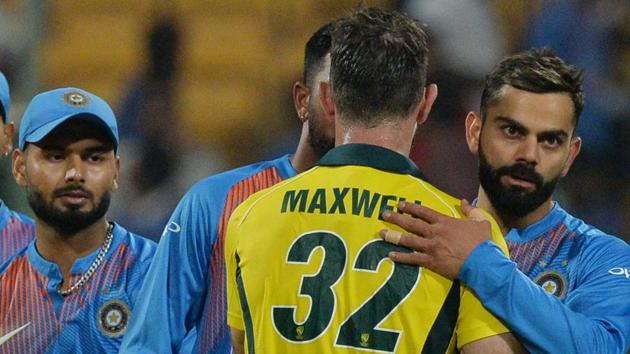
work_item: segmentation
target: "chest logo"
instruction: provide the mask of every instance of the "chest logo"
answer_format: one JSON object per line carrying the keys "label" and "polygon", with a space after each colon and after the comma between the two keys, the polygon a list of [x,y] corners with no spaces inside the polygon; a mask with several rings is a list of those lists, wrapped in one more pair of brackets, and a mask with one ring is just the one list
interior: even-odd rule
{"label": "chest logo", "polygon": [[548,293],[562,299],[566,296],[567,286],[567,281],[565,276],[561,273],[557,271],[553,270],[541,272],[533,281],[540,286]]}
{"label": "chest logo", "polygon": [[130,318],[130,310],[127,304],[120,300],[111,300],[104,304],[99,311],[98,315],[98,319],[99,328],[103,334],[109,337],[117,337],[123,335],[126,331]]}

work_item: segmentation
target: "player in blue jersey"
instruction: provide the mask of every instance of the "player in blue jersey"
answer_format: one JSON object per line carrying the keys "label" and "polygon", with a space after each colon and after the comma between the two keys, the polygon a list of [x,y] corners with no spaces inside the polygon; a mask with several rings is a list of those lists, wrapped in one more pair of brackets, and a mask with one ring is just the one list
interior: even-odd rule
{"label": "player in blue jersey", "polygon": [[13,173],[18,184],[26,188],[29,203],[35,215],[36,237],[29,245],[0,267],[0,353],[117,353],[123,336],[126,331],[141,283],[156,249],[155,243],[131,233],[105,218],[112,192],[116,190],[119,172],[119,160],[116,154],[119,139],[115,117],[107,103],[93,94],[74,88],[63,88],[42,93],[34,97],[28,106],[21,123],[18,148],[13,155]]}
{"label": "player in blue jersey", "polygon": [[401,226],[415,235],[402,236],[391,231],[381,232],[385,238],[417,250],[413,255],[391,254],[393,260],[427,267],[452,278],[456,277],[472,288],[486,307],[506,323],[531,353],[627,353],[630,343],[630,246],[623,241],[604,232],[567,213],[552,197],[556,182],[566,174],[580,149],[581,141],[574,133],[583,104],[582,71],[566,64],[548,49],[534,49],[504,59],[487,77],[481,105],[481,116],[470,112],[466,120],[467,139],[471,152],[478,153],[480,185],[477,205],[491,212],[504,230],[512,261],[508,259],[488,240],[489,230],[483,221],[451,219],[422,207],[407,203],[401,210],[414,215],[417,219],[390,213],[384,215],[385,219]]}
{"label": "player in blue jersey", "polygon": [[[6,261],[21,249],[25,247],[35,236],[34,221],[30,218],[20,213],[10,210],[2,200],[0,200],[0,265]],[[10,93],[8,83],[4,75],[0,71],[0,156],[8,156],[12,149],[12,143],[15,127],[13,123],[8,119],[10,108]]]}
{"label": "player in blue jersey", "polygon": [[173,352],[218,353],[230,353],[231,347],[226,317],[227,303],[224,258],[224,235],[228,220],[233,210],[250,195],[309,168],[334,145],[334,125],[332,121],[327,121],[321,111],[318,88],[321,81],[328,80],[331,23],[316,31],[306,44],[304,70],[304,83],[296,83],[293,89],[295,106],[298,116],[303,123],[301,138],[294,155],[286,155],[271,161],[264,161],[225,172],[202,180],[192,187],[180,202],[165,229],[154,261],[141,291],[142,303],[135,310],[130,329],[124,340],[121,353],[169,353]]}

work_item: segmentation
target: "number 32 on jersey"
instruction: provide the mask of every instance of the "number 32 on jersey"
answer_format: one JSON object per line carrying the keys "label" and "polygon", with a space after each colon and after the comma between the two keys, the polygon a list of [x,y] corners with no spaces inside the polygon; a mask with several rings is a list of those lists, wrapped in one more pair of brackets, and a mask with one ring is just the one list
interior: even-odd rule
{"label": "number 32 on jersey", "polygon": [[[320,247],[323,251],[323,259],[317,274],[303,275],[298,295],[310,297],[311,306],[305,321],[296,323],[296,314],[297,306],[293,305],[272,306],[273,325],[278,334],[286,340],[295,343],[307,343],[315,340],[331,329],[330,325],[337,307],[337,298],[333,288],[343,277],[346,271],[348,250],[345,243],[341,237],[331,231],[314,231],[302,235],[296,239],[288,250],[287,264],[308,264],[312,254]],[[401,331],[378,328],[380,324],[390,316],[415,288],[420,278],[421,268],[395,263],[393,271],[387,280],[342,322],[341,326],[337,329],[335,346],[391,352],[395,352]],[[412,252],[411,250],[376,239],[367,243],[361,248],[353,262],[351,272],[377,272],[379,265],[391,251]]]}

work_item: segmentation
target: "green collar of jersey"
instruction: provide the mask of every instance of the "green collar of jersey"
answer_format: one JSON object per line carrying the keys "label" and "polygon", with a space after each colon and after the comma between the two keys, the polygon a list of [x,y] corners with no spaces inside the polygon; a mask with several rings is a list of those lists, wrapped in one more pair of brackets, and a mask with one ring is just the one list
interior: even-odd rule
{"label": "green collar of jersey", "polygon": [[329,151],[317,164],[323,166],[360,165],[397,173],[412,175],[421,179],[425,179],[416,165],[408,158],[400,154],[389,149],[378,146],[366,144],[344,144]]}

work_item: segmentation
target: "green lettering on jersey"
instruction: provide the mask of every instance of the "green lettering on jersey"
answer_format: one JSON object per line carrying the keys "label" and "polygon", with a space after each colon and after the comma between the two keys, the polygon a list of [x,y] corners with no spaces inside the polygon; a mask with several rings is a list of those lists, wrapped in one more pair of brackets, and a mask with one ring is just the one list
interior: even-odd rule
{"label": "green lettering on jersey", "polygon": [[346,266],[347,251],[343,240],[338,236],[329,232],[312,232],[299,236],[289,250],[287,258],[287,262],[306,264],[310,263],[312,254],[319,248],[323,249],[324,258],[321,262],[320,270],[315,274],[303,274],[299,291],[300,296],[309,296],[312,300],[309,311],[305,320],[296,322],[298,306],[290,303],[272,307],[272,318],[273,324],[279,334],[287,340],[294,342],[308,342],[320,336],[329,326],[332,320],[336,306],[336,297],[332,288],[343,274]]}
{"label": "green lettering on jersey", "polygon": [[381,214],[386,210],[388,210],[392,211],[394,208],[394,203],[389,203],[398,199],[398,197],[393,195],[384,195],[381,199],[380,208],[380,212],[378,216],[379,219],[382,220]]}
{"label": "green lettering on jersey", "polygon": [[353,215],[361,215],[361,211],[363,211],[363,217],[372,217],[377,204],[380,197],[380,193],[375,193],[370,200],[370,194],[371,194],[369,190],[363,190],[359,196],[359,188],[352,188],[352,211]]}
{"label": "green lettering on jersey", "polygon": [[306,208],[306,204],[308,196],[308,190],[304,189],[296,192],[295,190],[290,190],[286,192],[283,198],[283,201],[281,209],[281,213],[287,212],[287,207],[289,210],[289,212],[294,212],[299,202],[299,212],[305,212]]}
{"label": "green lettering on jersey", "polygon": [[349,190],[349,188],[342,188],[344,189],[337,188],[333,188],[333,191],[335,199],[333,204],[330,209],[328,213],[332,214],[333,213],[337,212],[340,214],[346,214],[346,210],[344,202],[344,199],[347,194]]}
{"label": "green lettering on jersey", "polygon": [[317,210],[319,213],[324,214],[326,213],[326,190],[322,188],[318,188],[315,192],[308,209],[308,213],[313,213]]}

